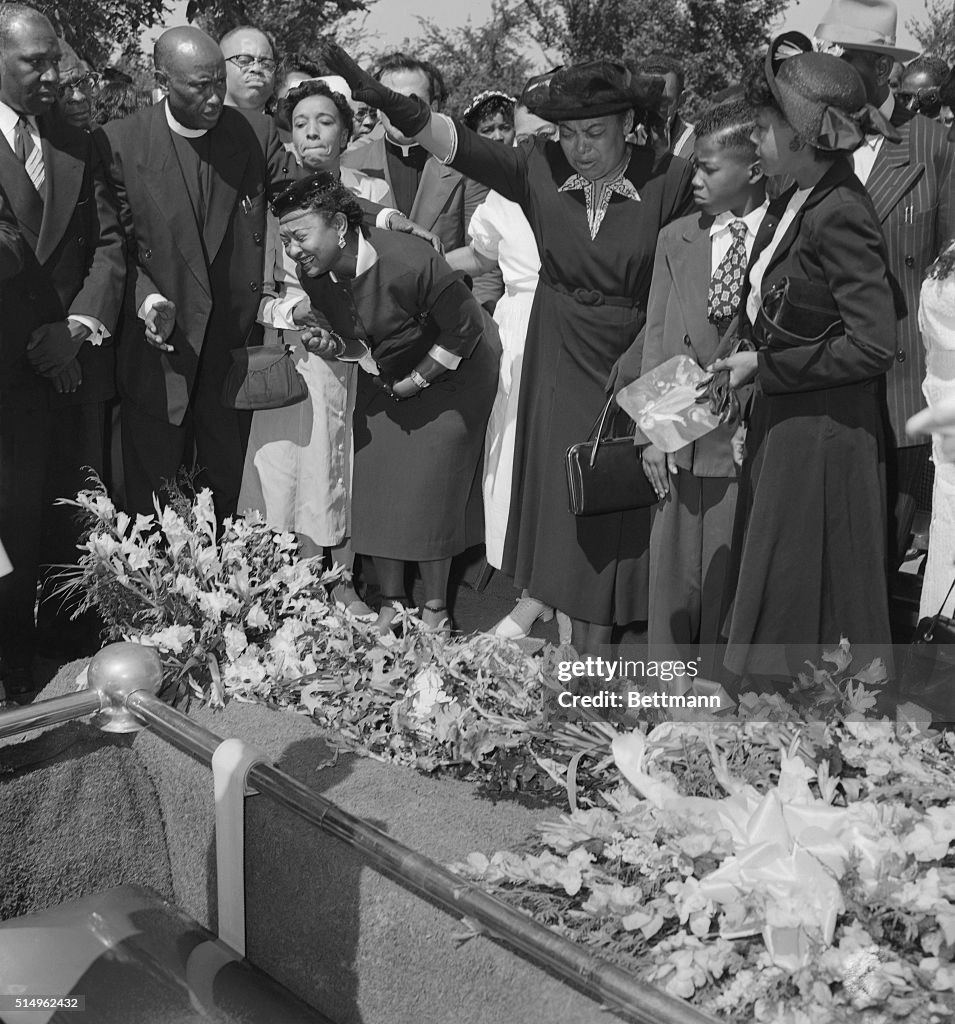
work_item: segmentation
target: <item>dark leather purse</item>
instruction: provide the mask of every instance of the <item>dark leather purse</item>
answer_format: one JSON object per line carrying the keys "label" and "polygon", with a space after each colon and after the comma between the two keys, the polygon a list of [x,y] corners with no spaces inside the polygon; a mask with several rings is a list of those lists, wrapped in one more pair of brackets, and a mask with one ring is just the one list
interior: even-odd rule
{"label": "dark leather purse", "polygon": [[[246,411],[252,411],[282,408],[302,402],[309,396],[306,382],[296,369],[289,349],[285,344],[250,346],[234,349],[230,352],[232,363],[227,372],[223,385],[221,400],[226,407]],[[279,330],[279,340],[284,334]]]}
{"label": "dark leather purse", "polygon": [[615,401],[612,396],[606,403],[587,440],[570,446],[566,451],[565,459],[570,511],[577,516],[604,514],[646,507],[656,504],[659,499],[644,472],[634,440],[631,420],[631,431],[623,437],[610,436],[616,415],[610,412]]}
{"label": "dark leather purse", "polygon": [[778,348],[797,347],[819,342],[842,333],[844,329],[841,317],[830,292],[826,287],[813,284],[805,279],[784,277],[763,296],[753,332],[760,347]]}

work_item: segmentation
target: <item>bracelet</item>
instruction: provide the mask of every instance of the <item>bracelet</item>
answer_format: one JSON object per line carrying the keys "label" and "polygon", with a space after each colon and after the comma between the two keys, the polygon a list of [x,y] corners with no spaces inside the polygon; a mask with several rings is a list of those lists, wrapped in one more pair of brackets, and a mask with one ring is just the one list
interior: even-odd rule
{"label": "bracelet", "polygon": [[408,377],[419,389],[423,390],[427,388],[431,385],[431,382],[424,377],[416,368],[409,373]]}

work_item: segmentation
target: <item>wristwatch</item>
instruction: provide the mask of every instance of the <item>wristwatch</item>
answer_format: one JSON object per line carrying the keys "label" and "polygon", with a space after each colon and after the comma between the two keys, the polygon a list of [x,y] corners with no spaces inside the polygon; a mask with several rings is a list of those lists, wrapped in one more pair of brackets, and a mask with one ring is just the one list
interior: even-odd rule
{"label": "wristwatch", "polygon": [[431,386],[431,382],[415,369],[408,374],[409,378],[419,389],[423,390]]}

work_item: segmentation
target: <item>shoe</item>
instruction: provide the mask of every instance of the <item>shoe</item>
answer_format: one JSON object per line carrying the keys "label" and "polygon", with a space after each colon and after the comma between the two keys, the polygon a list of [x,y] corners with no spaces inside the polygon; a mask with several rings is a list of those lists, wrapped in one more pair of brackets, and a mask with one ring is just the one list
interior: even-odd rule
{"label": "shoe", "polygon": [[343,610],[349,615],[361,621],[370,621],[376,618],[376,614],[371,607],[356,594],[356,599],[348,602],[344,599],[344,588],[336,587],[332,591],[331,596],[337,607]]}
{"label": "shoe", "polygon": [[406,595],[385,596],[381,595],[379,610],[375,627],[382,633],[395,633],[392,625],[401,608],[409,608],[409,602]]}
{"label": "shoe", "polygon": [[451,621],[447,613],[447,605],[443,603],[437,604],[432,603],[423,605],[421,612],[421,619],[427,631],[441,634],[445,636],[450,636],[451,630]]}
{"label": "shoe", "polygon": [[514,610],[496,625],[493,630],[493,635],[509,639],[522,639],[527,637],[536,621],[549,622],[554,618],[554,609],[531,597],[521,597],[517,602]]}

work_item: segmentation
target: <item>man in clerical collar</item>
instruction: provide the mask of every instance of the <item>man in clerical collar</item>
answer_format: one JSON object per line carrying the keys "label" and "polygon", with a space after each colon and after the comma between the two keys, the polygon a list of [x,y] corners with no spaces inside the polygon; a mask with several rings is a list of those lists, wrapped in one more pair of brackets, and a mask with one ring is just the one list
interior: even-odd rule
{"label": "man in clerical collar", "polygon": [[260,342],[261,328],[255,323],[263,282],[267,186],[279,177],[281,146],[270,117],[249,118],[224,103],[227,85],[225,61],[216,41],[194,27],[178,27],[162,33],[153,50],[157,83],[166,94],[162,101],[129,117],[109,123],[98,134],[126,232],[130,282],[117,370],[121,401],[123,458],[127,512],[150,512],[154,492],[162,498],[165,483],[182,467],[199,471],[198,484],[211,487],[218,518],[236,513],[250,415],[222,405],[221,390],[233,349]]}
{"label": "man in clerical collar", "polygon": [[[342,165],[359,170],[374,177],[384,178],[390,186],[398,209],[422,227],[437,234],[448,251],[467,245],[471,215],[487,194],[487,189],[443,165],[412,140],[402,135],[381,113],[380,122],[384,130],[383,137],[360,143],[343,154]],[[441,74],[433,65],[396,52],[385,58],[376,72],[380,81],[401,94],[418,96],[437,110],[445,100],[445,87]]]}

